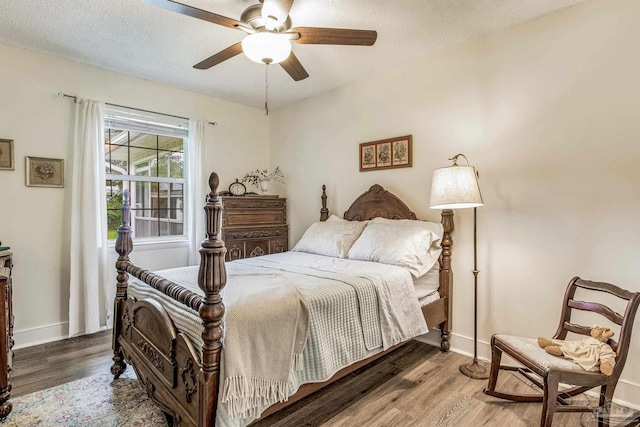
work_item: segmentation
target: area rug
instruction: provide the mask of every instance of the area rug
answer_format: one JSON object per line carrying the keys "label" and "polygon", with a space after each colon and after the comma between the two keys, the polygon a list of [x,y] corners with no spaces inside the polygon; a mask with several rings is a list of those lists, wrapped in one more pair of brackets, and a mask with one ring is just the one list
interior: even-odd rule
{"label": "area rug", "polygon": [[13,405],[13,409],[4,422],[0,423],[2,427],[14,426],[83,427],[87,426],[98,427],[142,426],[146,427],[167,426],[166,418],[140,386],[130,366],[119,379],[114,380],[112,375],[108,373],[100,374],[9,400]]}

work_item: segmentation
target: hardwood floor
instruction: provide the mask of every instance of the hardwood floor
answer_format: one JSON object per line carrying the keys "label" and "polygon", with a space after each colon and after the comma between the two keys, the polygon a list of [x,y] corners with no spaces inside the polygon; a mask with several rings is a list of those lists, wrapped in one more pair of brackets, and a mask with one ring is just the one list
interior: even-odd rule
{"label": "hardwood floor", "polygon": [[[481,394],[487,381],[470,379],[460,373],[457,367],[470,359],[454,353],[442,354],[436,348],[415,340],[378,361],[277,413],[256,423],[254,427],[344,427],[365,426],[369,427],[466,426],[538,426],[542,405],[504,402]],[[111,334],[107,331],[88,336],[42,345],[16,351],[11,378],[13,385],[12,398],[99,373],[108,372],[111,365]],[[500,374],[500,388],[532,392],[531,385],[516,374]],[[568,413],[555,415],[554,426],[581,426],[581,414]],[[578,400],[583,403],[585,398],[579,395]]]}
{"label": "hardwood floor", "polygon": [[[376,363],[293,405],[257,423],[256,427],[275,426],[279,427],[300,426],[344,427],[363,426],[371,427],[492,426],[538,426],[540,422],[541,404],[508,403],[481,394],[487,380],[473,380],[459,373],[459,365],[471,361],[468,357],[453,353],[443,354],[436,348],[420,342],[414,341]],[[532,392],[531,385],[513,374],[501,375],[498,386],[525,392]],[[554,426],[581,426],[581,414],[558,414],[554,419]]]}
{"label": "hardwood floor", "polygon": [[12,389],[11,397],[16,397],[104,372],[109,372],[112,363],[111,338],[111,330],[98,333],[17,350],[14,352],[13,367],[11,374]]}

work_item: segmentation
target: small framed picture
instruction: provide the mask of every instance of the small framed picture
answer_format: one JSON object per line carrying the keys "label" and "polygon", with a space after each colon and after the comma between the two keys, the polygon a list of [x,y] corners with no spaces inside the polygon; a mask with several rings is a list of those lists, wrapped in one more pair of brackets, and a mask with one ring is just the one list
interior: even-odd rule
{"label": "small framed picture", "polygon": [[392,162],[391,149],[391,143],[381,143],[376,145],[377,156],[376,161],[376,167],[378,168],[391,166]]}
{"label": "small framed picture", "polygon": [[0,139],[0,170],[15,170],[14,157],[14,153],[13,140],[5,139]]}
{"label": "small framed picture", "polygon": [[360,170],[367,169],[376,168],[376,149],[375,145],[362,146],[361,143],[360,164]]}
{"label": "small framed picture", "polygon": [[33,157],[26,156],[26,185],[33,187],[56,187],[60,188],[64,187],[64,159],[57,159]]}
{"label": "small framed picture", "polygon": [[363,143],[360,144],[360,171],[364,171],[403,167],[412,167],[412,135],[407,135],[399,137]]}

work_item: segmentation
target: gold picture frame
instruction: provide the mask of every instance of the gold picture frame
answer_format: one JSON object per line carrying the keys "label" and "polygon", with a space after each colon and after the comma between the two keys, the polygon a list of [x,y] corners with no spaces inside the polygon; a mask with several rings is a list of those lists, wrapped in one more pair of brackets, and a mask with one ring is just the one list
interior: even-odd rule
{"label": "gold picture frame", "polygon": [[30,187],[49,187],[64,188],[64,160],[62,159],[43,158],[26,156],[26,185]]}
{"label": "gold picture frame", "polygon": [[13,140],[7,139],[0,139],[0,170],[15,170],[14,153],[14,147]]}
{"label": "gold picture frame", "polygon": [[412,167],[412,135],[406,135],[404,136],[363,143],[359,144],[360,153],[359,157],[360,171],[368,171],[393,168],[408,167]]}

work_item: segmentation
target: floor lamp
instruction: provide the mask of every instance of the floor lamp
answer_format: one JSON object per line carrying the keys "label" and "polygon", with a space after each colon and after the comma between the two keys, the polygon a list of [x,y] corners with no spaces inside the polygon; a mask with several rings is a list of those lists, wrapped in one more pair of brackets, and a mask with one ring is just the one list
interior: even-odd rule
{"label": "floor lamp", "polygon": [[[483,202],[478,182],[478,175],[474,167],[469,165],[468,160],[464,154],[458,154],[448,160],[453,162],[452,166],[436,169],[433,173],[430,204],[431,209],[454,209],[473,208],[473,240],[474,262],[473,268],[474,282],[474,348],[473,363],[460,365],[460,371],[467,376],[476,379],[485,379],[489,377],[487,368],[478,362],[477,353],[477,277],[479,272],[477,268],[477,231],[476,223],[477,207],[482,206]],[[458,165],[459,158],[463,158],[467,165]]]}

